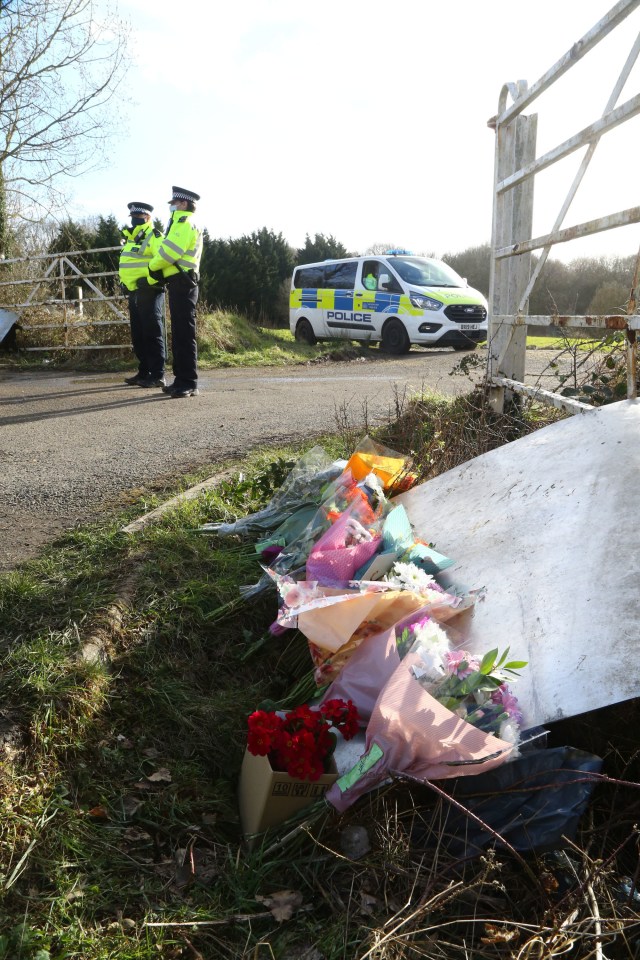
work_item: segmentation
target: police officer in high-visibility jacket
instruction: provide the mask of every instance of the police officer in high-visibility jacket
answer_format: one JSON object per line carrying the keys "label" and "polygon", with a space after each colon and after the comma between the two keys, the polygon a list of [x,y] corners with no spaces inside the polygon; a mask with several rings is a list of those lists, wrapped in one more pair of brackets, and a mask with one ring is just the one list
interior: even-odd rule
{"label": "police officer in high-visibility jacket", "polygon": [[199,267],[202,251],[202,234],[192,220],[196,202],[201,198],[197,193],[173,185],[170,203],[171,215],[167,230],[149,264],[149,275],[147,281],[138,281],[140,287],[146,282],[151,285],[166,284],[171,318],[171,334],[174,382],[162,389],[172,398],[182,398],[197,396],[196,306],[198,298]]}
{"label": "police officer in high-visibility jacket", "polygon": [[161,233],[154,228],[151,221],[152,205],[140,202],[130,202],[128,206],[132,226],[123,228],[122,233],[124,240],[119,262],[119,278],[127,292],[133,350],[138,362],[138,372],[134,376],[125,378],[125,383],[143,387],[164,386],[164,382],[165,349],[163,331],[163,291],[161,287],[145,287],[144,291],[138,291],[138,281],[148,275],[149,264],[160,242]]}

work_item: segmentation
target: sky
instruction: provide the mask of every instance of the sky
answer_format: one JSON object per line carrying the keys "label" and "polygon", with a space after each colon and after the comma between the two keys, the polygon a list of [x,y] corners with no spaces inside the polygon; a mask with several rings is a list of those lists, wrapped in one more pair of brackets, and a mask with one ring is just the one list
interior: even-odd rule
{"label": "sky", "polygon": [[[215,238],[237,237],[267,226],[298,248],[308,234],[332,235],[352,252],[363,253],[377,243],[440,256],[490,241],[495,135],[486,122],[496,113],[502,84],[524,79],[531,85],[612,8],[614,0],[540,0],[527,4],[504,0],[324,0],[323,4],[288,0],[242,0],[232,3],[192,0],[181,7],[175,0],[118,0],[119,15],[131,25],[134,63],[130,66],[117,138],[109,144],[107,165],[73,181],[69,212],[74,217],[112,214],[125,223],[129,200],[150,202],[164,221],[172,184],[200,193],[197,220]],[[524,112],[538,114],[537,155],[547,152],[601,116],[640,27],[640,7]],[[640,204],[637,152],[640,116],[604,136],[564,223],[565,227]],[[533,235],[550,232],[585,148],[536,177]],[[552,256],[566,261],[582,256],[637,254],[640,243],[640,224],[555,247]],[[637,63],[618,101],[619,105],[640,92],[640,67]]]}

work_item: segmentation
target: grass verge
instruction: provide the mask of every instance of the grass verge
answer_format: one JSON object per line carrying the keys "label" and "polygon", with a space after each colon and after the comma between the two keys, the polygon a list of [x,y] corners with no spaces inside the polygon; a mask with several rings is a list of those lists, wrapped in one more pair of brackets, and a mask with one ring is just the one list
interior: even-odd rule
{"label": "grass verge", "polygon": [[309,362],[320,362],[324,359],[345,360],[367,355],[371,348],[366,344],[359,345],[351,341],[338,340],[319,343],[312,347],[302,343],[297,343],[288,329],[271,329],[258,327],[242,315],[220,311],[215,311],[202,318],[199,330],[199,361],[203,367],[262,366],[277,366]]}
{"label": "grass verge", "polygon": [[[261,328],[241,314],[221,309],[198,315],[198,362],[202,369],[242,366],[280,366],[312,362],[320,363],[327,360],[349,360],[369,356],[372,349],[368,344],[342,340],[325,341],[312,347],[296,341],[288,329]],[[87,371],[107,371],[133,368],[136,362],[130,350],[102,350],[62,351],[38,354],[21,352],[0,354],[0,366],[23,369],[53,369]],[[120,334],[120,342],[126,342],[129,333],[124,327],[125,332]]]}
{"label": "grass verge", "polygon": [[[277,831],[249,856],[242,851],[236,800],[237,775],[245,743],[246,715],[266,697],[281,699],[309,673],[306,640],[294,632],[272,639],[267,629],[276,612],[273,594],[246,605],[239,600],[238,585],[255,582],[261,574],[250,542],[204,537],[194,531],[201,523],[254,512],[280,484],[300,449],[287,448],[250,456],[242,472],[129,538],[119,528],[137,514],[134,504],[123,515],[66,536],[39,559],[0,579],[1,731],[5,753],[0,790],[0,881],[3,889],[0,960],[197,960],[271,957],[286,960],[338,960],[342,958],[533,958],[567,952],[586,959],[601,942],[610,958],[637,956],[638,908],[635,899],[638,799],[631,786],[603,783],[577,843],[563,853],[524,857],[501,850],[470,860],[447,851],[448,801],[428,788],[396,783],[358,803],[342,819],[317,808],[286,836]],[[544,424],[531,413],[495,417],[477,396],[452,400],[430,396],[398,407],[398,418],[377,436],[399,449],[413,449],[422,476],[429,476]],[[610,748],[611,768],[626,782],[638,776],[633,716],[627,716]],[[372,850],[359,861],[351,861],[343,850],[345,828],[365,826]],[[346,422],[324,445],[334,455],[350,453],[357,427]],[[606,736],[606,723],[583,730],[583,739]],[[85,656],[97,647],[106,653],[105,659]],[[291,905],[292,917],[283,921],[282,903]]]}

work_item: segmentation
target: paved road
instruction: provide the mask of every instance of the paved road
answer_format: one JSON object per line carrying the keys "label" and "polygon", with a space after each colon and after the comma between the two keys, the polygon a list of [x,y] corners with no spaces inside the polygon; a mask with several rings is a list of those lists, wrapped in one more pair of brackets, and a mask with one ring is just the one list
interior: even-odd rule
{"label": "paved road", "polygon": [[[143,489],[205,464],[215,465],[255,447],[331,431],[345,410],[354,426],[363,422],[366,411],[371,424],[381,421],[394,406],[395,396],[420,390],[423,386],[452,396],[470,390],[469,378],[449,375],[462,356],[449,350],[412,351],[407,357],[278,368],[216,370],[203,373],[199,398],[172,401],[159,391],[124,386],[120,374],[64,374],[57,372],[21,372],[0,369],[0,570],[10,569],[64,529],[86,521],[120,501],[129,491]],[[537,351],[529,364],[533,375],[548,362],[547,351]]]}

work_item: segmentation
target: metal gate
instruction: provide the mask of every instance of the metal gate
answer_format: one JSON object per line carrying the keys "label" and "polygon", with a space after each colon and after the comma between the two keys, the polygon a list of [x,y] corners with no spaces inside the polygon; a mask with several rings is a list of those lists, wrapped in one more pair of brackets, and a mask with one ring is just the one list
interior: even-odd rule
{"label": "metal gate", "polygon": [[[28,351],[131,349],[131,343],[128,336],[129,318],[125,299],[120,293],[106,294],[95,281],[118,277],[117,271],[85,272],[73,259],[90,255],[120,251],[120,246],[4,260],[1,266],[12,266],[17,274],[32,273],[32,276],[0,280],[0,303],[14,311],[22,332],[40,333],[44,331],[58,331],[61,335],[60,342],[21,347]],[[96,328],[125,327],[127,332],[125,343],[101,343],[96,340]],[[89,317],[85,307],[94,304],[104,305],[107,319]],[[28,318],[35,308],[42,308],[44,322],[30,322]],[[91,295],[84,297],[81,283],[87,285]],[[82,331],[86,342],[78,342],[78,331]],[[46,295],[38,297],[44,286]]]}
{"label": "metal gate", "polygon": [[[640,221],[640,205],[561,230],[568,210],[602,136],[640,113],[640,94],[615,107],[640,51],[640,33],[636,39],[600,118],[542,156],[536,158],[537,115],[523,116],[524,109],[581,59],[640,5],[640,0],[621,0],[530,88],[525,81],[505,84],[500,95],[497,116],[488,122],[496,131],[490,294],[490,328],[487,377],[492,405],[497,412],[503,410],[505,393],[529,395],[574,413],[591,407],[586,404],[534,387],[525,386],[526,340],[528,327],[556,328],[542,335],[558,335],[568,327],[576,337],[604,335],[613,331],[625,331],[627,339],[627,395],[636,397],[636,330],[640,328],[640,316],[636,315],[639,253],[627,314],[607,316],[528,316],[528,299],[553,245]],[[537,174],[587,144],[587,150],[550,233],[532,239],[534,178]],[[543,251],[532,271],[532,250]]]}

